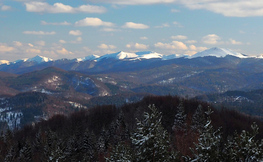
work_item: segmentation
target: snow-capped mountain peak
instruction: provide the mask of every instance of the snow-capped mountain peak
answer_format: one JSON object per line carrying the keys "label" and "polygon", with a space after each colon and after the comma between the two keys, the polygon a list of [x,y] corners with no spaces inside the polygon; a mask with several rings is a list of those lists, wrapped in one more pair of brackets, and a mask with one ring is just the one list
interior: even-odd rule
{"label": "snow-capped mountain peak", "polygon": [[155,52],[149,51],[139,52],[133,53],[121,51],[116,53],[111,54],[107,54],[99,58],[99,60],[101,60],[105,58],[111,58],[119,60],[134,60],[145,59],[162,58],[163,56],[164,55]]}
{"label": "snow-capped mountain peak", "polygon": [[132,53],[121,51],[117,53],[115,53],[116,55],[115,59],[116,58],[121,60],[124,59],[128,59],[137,57],[138,56],[134,53]]}
{"label": "snow-capped mountain peak", "polygon": [[156,52],[150,51],[146,51],[142,52],[137,52],[136,54],[138,58],[143,59],[147,59],[158,58],[162,58],[163,56],[163,55]]}
{"label": "snow-capped mountain peak", "polygon": [[234,56],[240,58],[248,58],[248,56],[242,54],[231,50],[229,49],[221,48],[213,47],[215,48],[208,49],[204,51],[200,52],[197,53],[189,57],[190,58],[204,57],[209,56],[222,57],[226,57],[228,55]]}
{"label": "snow-capped mountain peak", "polygon": [[122,51],[119,52],[111,54],[107,54],[99,58],[101,60],[107,58],[117,59],[119,60],[128,59],[135,58],[138,56],[134,53],[130,53]]}
{"label": "snow-capped mountain peak", "polygon": [[95,60],[95,61],[101,56],[95,55],[91,55],[81,58],[77,58],[76,60],[77,62],[84,61],[91,61]]}
{"label": "snow-capped mountain peak", "polygon": [[37,55],[38,56],[36,56],[32,58],[27,59],[26,62],[35,62],[39,63],[52,61],[52,59],[45,57]]}

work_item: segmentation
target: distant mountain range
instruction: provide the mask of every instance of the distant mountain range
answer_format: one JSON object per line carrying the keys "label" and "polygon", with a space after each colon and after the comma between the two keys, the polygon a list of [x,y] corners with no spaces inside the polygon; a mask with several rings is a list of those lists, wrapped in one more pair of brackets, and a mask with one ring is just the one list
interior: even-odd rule
{"label": "distant mountain range", "polygon": [[[75,107],[81,108],[104,104],[115,104],[120,105],[126,103],[138,101],[147,95],[177,95],[191,98],[196,96],[205,101],[230,105],[235,102],[242,105],[250,105],[252,110],[242,109],[243,112],[255,114],[263,117],[263,112],[258,108],[261,102],[255,102],[256,98],[249,98],[243,91],[251,92],[254,96],[259,96],[257,91],[255,95],[253,90],[263,89],[263,61],[262,57],[253,57],[226,49],[218,48],[212,48],[188,57],[181,57],[174,55],[164,55],[154,52],[140,52],[134,53],[120,52],[101,56],[91,55],[83,58],[54,60],[41,56],[10,62],[0,65],[0,126],[1,124],[1,117],[5,117],[7,112],[12,112],[19,116],[30,112],[25,107],[38,107],[34,101],[34,96],[38,96],[42,103],[43,95],[45,100],[41,106],[41,110],[36,113],[30,113],[29,117],[40,116],[49,117],[56,113],[67,113],[75,110]],[[6,117],[4,121],[10,121],[10,125],[17,123],[19,118],[12,121]],[[25,103],[22,111],[17,101]],[[236,91],[235,95],[227,95],[229,91]],[[56,111],[56,107],[60,110]]]}
{"label": "distant mountain range", "polygon": [[[135,93],[144,92],[159,95],[170,94],[194,96],[202,94],[213,93],[222,93],[231,90],[249,90],[263,88],[263,59],[260,57],[255,57],[249,56],[226,49],[215,47],[188,57],[176,57],[176,55],[164,55],[154,52],[149,51],[133,53],[121,52],[105,55],[100,57],[95,55],[88,56],[84,58],[72,59],[64,59],[54,60],[41,56],[37,56],[33,58],[20,60],[7,64],[0,65],[0,71],[21,75],[32,72],[36,74],[40,73],[44,68],[52,67],[65,70],[78,72],[92,77],[102,83],[117,87],[121,91],[115,92],[118,93],[123,90]],[[50,76],[52,74],[46,74]]]}
{"label": "distant mountain range", "polygon": [[[190,58],[205,57],[210,56],[221,57],[225,57],[228,55],[234,56],[240,58],[263,58],[260,56],[249,56],[227,49],[214,47],[214,48],[209,49],[201,52],[199,52],[194,55],[190,56],[186,55],[180,56],[175,54],[169,55],[165,55],[151,51],[147,51],[132,53],[121,51],[116,53],[108,54],[102,56],[94,55],[90,55],[86,57],[80,58],[70,59],[72,61],[80,62],[87,61],[100,61],[106,59],[112,59],[130,61],[148,59],[154,59],[169,60],[182,57],[192,59]],[[0,60],[0,64],[4,64],[8,65],[23,62],[45,63],[50,62],[55,62],[63,60],[69,60],[69,59],[63,59],[55,60],[45,57],[38,55],[32,58],[21,59],[13,62],[12,62],[5,60]]]}
{"label": "distant mountain range", "polygon": [[121,51],[116,53],[111,54],[107,54],[103,56],[91,55],[83,58],[67,59],[63,59],[53,60],[49,58],[41,56],[36,56],[32,58],[27,59],[23,59],[12,62],[5,60],[0,60],[0,71],[8,72],[10,73],[21,74],[34,71],[43,69],[49,67],[55,67],[67,70],[83,72],[92,73],[92,74],[97,73],[120,72],[139,70],[152,68],[175,63],[179,61],[187,63],[188,62],[196,62],[192,60],[197,60],[202,58],[209,57],[224,58],[230,56],[235,57],[241,59],[250,59],[258,61],[263,58],[259,56],[249,56],[236,52],[232,51],[228,49],[218,48],[215,47],[198,53],[192,56],[178,56],[174,54],[172,55],[165,55],[158,53],[150,51],[131,53]]}

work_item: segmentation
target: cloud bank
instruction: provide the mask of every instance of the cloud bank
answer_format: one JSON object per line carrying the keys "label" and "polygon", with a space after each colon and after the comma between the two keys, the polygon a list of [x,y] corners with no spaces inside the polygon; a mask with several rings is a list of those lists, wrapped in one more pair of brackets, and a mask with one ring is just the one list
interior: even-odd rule
{"label": "cloud bank", "polygon": [[82,5],[78,7],[75,8],[70,6],[71,5],[66,5],[62,3],[55,3],[52,5],[49,4],[45,2],[36,2],[32,1],[34,2],[27,2],[25,3],[26,9],[26,11],[30,12],[47,13],[85,13],[104,13],[107,11],[105,7],[101,6],[87,5]]}
{"label": "cloud bank", "polygon": [[[206,10],[216,13],[221,14],[228,17],[246,17],[259,16],[263,16],[263,1],[261,0],[86,0],[87,2],[100,3],[108,3],[120,5],[142,5],[163,4],[168,4],[170,3],[182,5],[190,9],[195,10],[199,9]],[[177,10],[172,10],[173,13],[173,11],[177,12]]]}

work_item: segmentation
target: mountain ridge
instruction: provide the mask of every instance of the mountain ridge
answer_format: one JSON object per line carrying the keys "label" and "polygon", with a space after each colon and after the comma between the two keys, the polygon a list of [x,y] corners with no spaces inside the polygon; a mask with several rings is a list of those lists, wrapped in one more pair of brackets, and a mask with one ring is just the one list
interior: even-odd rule
{"label": "mountain ridge", "polygon": [[[194,58],[211,56],[218,57],[225,57],[228,55],[234,56],[240,58],[256,58],[263,59],[263,57],[261,56],[249,56],[233,51],[229,49],[223,48],[214,47],[209,49],[202,51],[190,56],[183,56],[175,54],[166,55],[152,51],[129,52],[120,51],[115,53],[106,54],[101,56],[95,55],[89,55],[85,57],[80,58],[66,59],[68,60],[77,61],[75,62],[92,61],[101,61],[105,59],[112,59],[130,61],[145,59],[156,59],[169,60],[182,57],[191,59]],[[12,62],[7,60],[0,60],[0,65],[6,65],[15,64],[21,62],[33,62],[37,63],[52,62],[62,60],[66,58],[54,60],[50,58],[39,55],[36,56],[31,58],[20,59]]]}

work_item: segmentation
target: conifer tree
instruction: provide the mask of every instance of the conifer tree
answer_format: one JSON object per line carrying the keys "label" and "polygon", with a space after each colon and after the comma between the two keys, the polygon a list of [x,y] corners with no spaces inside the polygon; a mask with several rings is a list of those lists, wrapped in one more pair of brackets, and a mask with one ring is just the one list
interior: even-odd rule
{"label": "conifer tree", "polygon": [[107,147],[106,144],[107,133],[104,127],[103,127],[99,137],[97,141],[97,149],[100,153],[104,153],[105,152]]}
{"label": "conifer tree", "polygon": [[204,111],[202,105],[198,105],[198,106],[194,114],[193,113],[192,122],[192,129],[195,130],[199,130],[199,131],[205,128],[204,127],[204,126],[206,122]]}
{"label": "conifer tree", "polygon": [[179,132],[184,132],[186,129],[186,118],[185,109],[183,103],[183,101],[181,100],[177,108],[177,112],[175,116],[174,123],[173,127],[172,128],[174,131]]}
{"label": "conifer tree", "polygon": [[25,143],[25,144],[21,150],[20,149],[19,156],[19,161],[22,162],[27,162],[32,161],[32,151],[31,146],[29,141],[27,140]]}
{"label": "conifer tree", "polygon": [[42,147],[43,142],[42,144],[41,133],[41,129],[38,129],[40,130],[36,133],[35,137],[35,141],[33,143],[33,149],[36,153],[37,152],[41,151]]}
{"label": "conifer tree", "polygon": [[82,147],[82,151],[84,155],[83,159],[85,160],[83,161],[95,161],[95,156],[94,156],[96,152],[96,138],[94,133],[89,131],[89,129],[86,129],[84,134]]}
{"label": "conifer tree", "polygon": [[124,115],[122,111],[121,111],[118,116],[116,120],[117,121],[112,122],[108,131],[109,137],[109,143],[113,145],[117,145],[119,142],[120,141],[128,140],[130,136],[129,131],[127,128],[127,125],[124,120]]}
{"label": "conifer tree", "polygon": [[7,162],[11,162],[15,161],[15,153],[16,155],[15,150],[15,146],[12,146],[9,150],[7,155],[6,156],[4,161]]}
{"label": "conifer tree", "polygon": [[263,142],[261,141],[257,141],[255,138],[258,133],[259,129],[260,128],[254,123],[251,125],[252,131],[252,133],[246,132],[248,131],[243,130],[240,135],[235,134],[237,135],[230,141],[228,141],[227,145],[225,148],[225,154],[230,153],[233,155],[231,156],[230,156],[228,160],[235,161],[248,161],[246,162],[255,161],[263,161]]}
{"label": "conifer tree", "polygon": [[12,146],[13,137],[13,133],[9,128],[5,133],[4,138],[5,144],[6,142],[7,148],[8,148]]}
{"label": "conifer tree", "polygon": [[134,133],[132,137],[132,142],[134,146],[135,144],[136,151],[135,155],[136,159],[135,161],[142,161],[146,162],[151,161],[171,161],[175,160],[173,155],[170,151],[169,142],[167,131],[163,128],[161,123],[162,117],[161,113],[160,113],[154,105],[150,105],[149,108],[151,111],[151,113],[144,112],[144,120],[142,121],[137,120],[137,128]]}
{"label": "conifer tree", "polygon": [[110,157],[105,159],[108,162],[128,162],[135,161],[133,153],[130,147],[128,147],[130,146],[124,143],[125,142],[120,142],[119,144],[114,147],[110,154]]}
{"label": "conifer tree", "polygon": [[200,130],[200,135],[198,140],[198,144],[195,144],[195,150],[193,150],[194,154],[194,156],[192,160],[190,161],[196,161],[200,162],[207,161],[220,161],[221,157],[221,152],[219,148],[221,140],[221,136],[219,132],[219,129],[215,131],[211,123],[210,115],[213,113],[211,109],[207,109],[209,110],[206,112],[205,112],[207,116],[207,120],[203,130]]}

